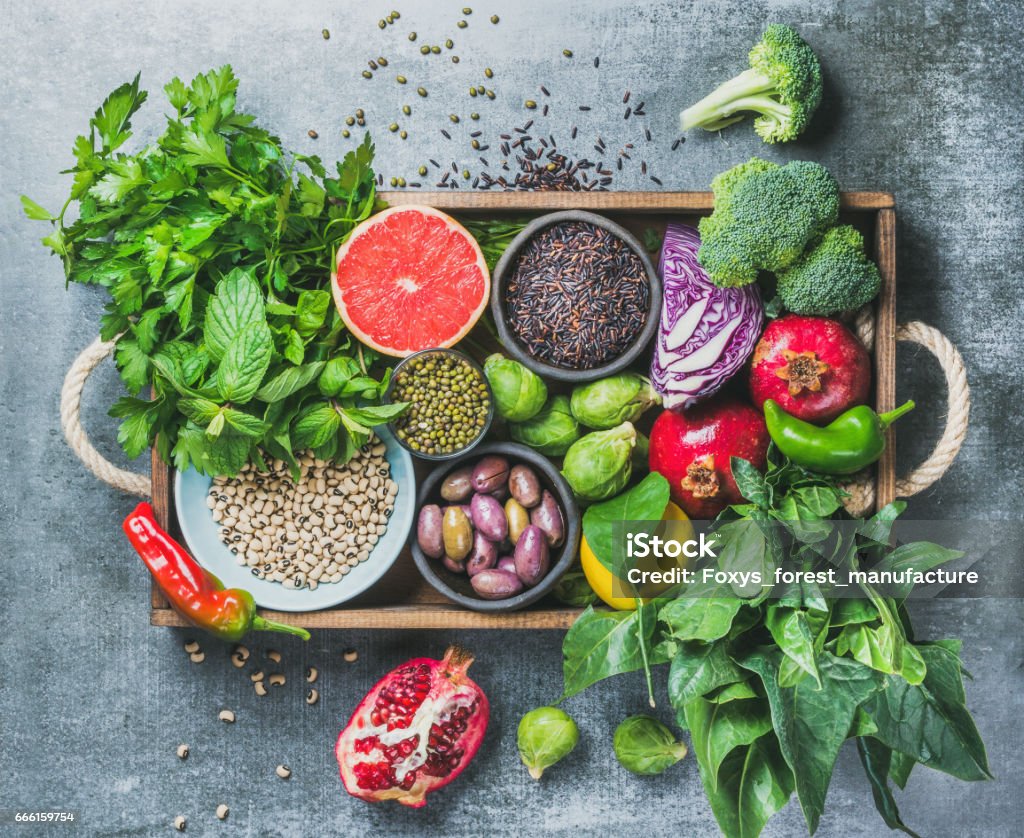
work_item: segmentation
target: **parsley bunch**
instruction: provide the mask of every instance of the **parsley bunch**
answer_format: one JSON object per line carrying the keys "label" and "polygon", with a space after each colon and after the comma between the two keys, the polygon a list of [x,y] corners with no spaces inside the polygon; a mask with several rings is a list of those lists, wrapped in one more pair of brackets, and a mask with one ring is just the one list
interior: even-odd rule
{"label": "parsley bunch", "polygon": [[[111,296],[100,328],[103,339],[117,338],[116,363],[130,396],[117,401],[109,412],[121,420],[118,439],[131,458],[155,445],[162,458],[184,471],[191,464],[204,473],[234,475],[250,460],[262,465],[264,454],[284,460],[297,470],[296,453],[312,447],[317,456],[344,461],[369,438],[371,426],[392,420],[405,406],[379,404],[391,373],[372,374],[376,354],[352,341],[333,306],[328,284],[336,247],[374,208],[373,146],[368,136],[337,165],[337,175],[330,178],[318,157],[285,152],[279,139],[236,110],[237,81],[229,65],[197,76],[188,87],[177,77],[164,87],[172,111],[160,139],[132,155],[119,151],[131,135],[129,120],[148,98],[137,77],[112,92],[90,121],[89,135],[75,139],[72,193],[56,216],[23,195],[26,215],[54,225],[43,243],[61,257],[68,281],[106,286]],[[67,220],[74,205],[78,219]],[[149,386],[151,398],[138,397]]]}

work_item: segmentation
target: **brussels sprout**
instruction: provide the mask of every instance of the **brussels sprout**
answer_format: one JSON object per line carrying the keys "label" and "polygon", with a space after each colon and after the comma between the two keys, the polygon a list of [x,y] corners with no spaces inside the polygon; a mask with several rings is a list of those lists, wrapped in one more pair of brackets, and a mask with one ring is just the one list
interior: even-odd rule
{"label": "brussels sprout", "polygon": [[661,398],[654,390],[649,379],[636,373],[624,373],[575,387],[572,392],[570,406],[573,416],[584,426],[600,430],[609,429],[625,421],[636,422],[649,407],[660,404]]}
{"label": "brussels sprout", "polygon": [[535,779],[540,779],[544,771],[561,760],[573,750],[579,740],[579,730],[574,720],[561,709],[551,706],[534,709],[523,716],[518,727],[517,742],[519,753],[531,776]]}
{"label": "brussels sprout", "polygon": [[551,457],[562,456],[580,436],[579,424],[571,412],[569,398],[563,395],[552,397],[533,418],[525,422],[510,424],[509,429],[511,438],[515,441],[527,445],[541,453]]}
{"label": "brussels sprout", "polygon": [[518,362],[496,353],[485,359],[484,372],[491,386],[497,411],[502,417],[511,422],[521,422],[533,418],[542,408],[547,398],[547,389],[542,379],[526,367]]}
{"label": "brussels sprout", "polygon": [[578,498],[588,501],[604,500],[621,492],[627,485],[632,473],[632,452],[637,442],[637,432],[631,423],[625,422],[617,427],[606,431],[597,431],[584,436],[571,446],[564,458],[562,473]]}
{"label": "brussels sprout", "polygon": [[613,745],[617,759],[627,770],[640,775],[655,775],[660,774],[686,756],[687,748],[685,744],[676,740],[671,730],[659,721],[647,715],[635,715],[624,720],[615,731]]}

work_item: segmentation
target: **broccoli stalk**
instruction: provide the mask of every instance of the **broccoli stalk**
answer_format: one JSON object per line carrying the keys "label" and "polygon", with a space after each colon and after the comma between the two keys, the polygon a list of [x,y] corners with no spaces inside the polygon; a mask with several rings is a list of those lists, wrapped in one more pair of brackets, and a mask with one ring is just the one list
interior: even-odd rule
{"label": "broccoli stalk", "polygon": [[683,131],[698,127],[714,132],[742,120],[748,111],[758,114],[754,123],[755,130],[765,143],[787,142],[793,140],[803,132],[821,99],[822,91],[821,69],[817,56],[795,30],[783,24],[771,24],[765,31],[761,40],[749,52],[750,69],[723,84],[702,100],[681,113],[680,120]]}

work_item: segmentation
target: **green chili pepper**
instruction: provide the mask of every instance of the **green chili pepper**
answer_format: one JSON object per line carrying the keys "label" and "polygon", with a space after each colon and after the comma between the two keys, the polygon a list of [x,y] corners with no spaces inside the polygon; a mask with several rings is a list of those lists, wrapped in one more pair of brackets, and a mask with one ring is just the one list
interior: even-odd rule
{"label": "green chili pepper", "polygon": [[768,399],[764,405],[765,419],[770,436],[780,451],[796,464],[813,471],[828,474],[851,474],[877,461],[884,450],[886,444],[885,431],[891,423],[914,408],[914,401],[909,401],[888,413],[878,414],[868,406],[859,406],[846,411],[825,427],[818,427],[788,414],[775,401]]}

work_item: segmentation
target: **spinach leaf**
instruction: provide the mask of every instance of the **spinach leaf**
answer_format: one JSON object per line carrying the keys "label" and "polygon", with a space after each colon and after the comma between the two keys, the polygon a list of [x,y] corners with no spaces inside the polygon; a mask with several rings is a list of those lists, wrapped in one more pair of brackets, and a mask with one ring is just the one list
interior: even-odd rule
{"label": "spinach leaf", "polygon": [[[808,622],[807,613],[799,608],[791,608],[772,603],[767,606],[765,623],[774,640],[787,659],[791,661],[805,674],[809,674],[820,687],[820,678],[816,663],[815,636]],[[797,675],[796,680],[800,680],[803,675]]]}
{"label": "spinach leaf", "polygon": [[705,696],[717,688],[744,680],[748,675],[729,657],[727,641],[708,643],[685,643],[677,652],[671,662],[668,679],[668,694],[673,707],[679,709],[694,699]]}
{"label": "spinach leaf", "polygon": [[903,823],[891,789],[888,784],[893,751],[873,738],[861,736],[857,738],[857,749],[863,768],[871,786],[875,806],[889,828],[902,831],[913,838],[921,838]]}
{"label": "spinach leaf", "polygon": [[748,745],[772,730],[772,720],[768,703],[762,699],[752,699],[713,704],[699,697],[684,706],[685,720],[690,733],[694,756],[701,764],[713,788],[717,790],[720,765],[727,755],[740,746]]}
{"label": "spinach leaf", "polygon": [[951,650],[935,644],[925,644],[916,646],[928,669],[921,684],[914,686],[898,675],[887,676],[884,690],[874,697],[865,708],[878,728],[877,737],[881,742],[923,764],[965,780],[980,780],[991,778],[984,746],[965,704],[960,661]]}
{"label": "spinach leaf", "polygon": [[[957,559],[962,558],[965,554],[961,551],[947,548],[928,542],[912,542],[899,546],[886,555],[872,570],[900,573],[910,569],[923,572]],[[909,595],[913,587],[913,582],[885,586],[892,596],[903,599]]]}
{"label": "spinach leaf", "polygon": [[612,499],[589,507],[583,517],[583,533],[588,545],[603,566],[618,577],[625,558],[623,546],[616,537],[622,535],[622,522],[652,522],[650,528],[651,533],[661,520],[668,503],[670,494],[668,481],[659,473],[651,472],[636,486]]}
{"label": "spinach leaf", "polygon": [[663,606],[658,614],[659,620],[667,625],[669,635],[681,641],[714,641],[728,634],[737,613],[744,604],[742,600],[735,597],[713,595],[722,588],[697,588],[691,585],[685,596],[676,599]]}
{"label": "spinach leaf", "polygon": [[754,651],[736,662],[759,675],[771,708],[772,719],[783,756],[793,773],[797,792],[809,831],[814,832],[824,808],[825,798],[839,750],[851,727],[856,709],[882,687],[882,676],[858,662],[823,653],[817,662],[822,684],[819,688],[809,676],[792,688],[781,688],[777,683],[782,654],[777,650]]}
{"label": "spinach leaf", "polygon": [[794,781],[792,773],[781,754],[775,734],[767,734],[749,746],[735,749],[722,763],[717,779],[717,785],[712,786],[706,771],[698,759],[701,778],[714,814],[723,833],[731,838],[757,838],[769,819],[786,805],[793,793]]}
{"label": "spinach leaf", "polygon": [[[616,674],[639,670],[645,665],[641,642],[650,647],[654,633],[657,611],[656,603],[646,603],[634,611],[595,611],[592,606],[588,607],[568,631],[563,642],[563,656],[564,698],[572,696],[598,681]],[[650,664],[667,662],[657,652],[657,646],[651,652]]]}

